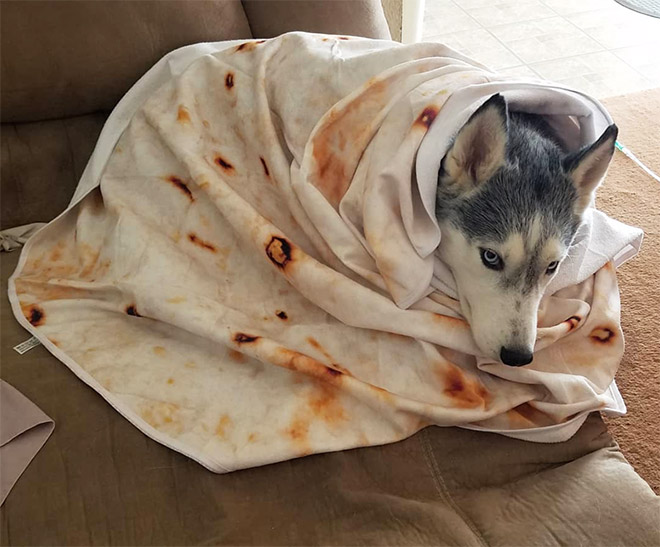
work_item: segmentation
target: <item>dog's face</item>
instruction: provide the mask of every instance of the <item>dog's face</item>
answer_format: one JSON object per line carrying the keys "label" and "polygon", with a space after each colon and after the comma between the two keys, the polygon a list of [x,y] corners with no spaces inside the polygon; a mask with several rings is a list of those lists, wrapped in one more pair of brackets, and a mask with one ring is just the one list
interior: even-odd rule
{"label": "dog's face", "polygon": [[539,303],[545,289],[567,255],[583,214],[611,159],[617,132],[616,126],[610,126],[594,144],[574,154],[566,154],[541,120],[529,115],[508,114],[506,103],[500,95],[495,95],[477,110],[459,132],[442,162],[438,180],[437,216],[443,234],[438,254],[450,268],[456,280],[462,311],[471,326],[475,340],[484,355],[514,366],[525,365],[532,361]]}

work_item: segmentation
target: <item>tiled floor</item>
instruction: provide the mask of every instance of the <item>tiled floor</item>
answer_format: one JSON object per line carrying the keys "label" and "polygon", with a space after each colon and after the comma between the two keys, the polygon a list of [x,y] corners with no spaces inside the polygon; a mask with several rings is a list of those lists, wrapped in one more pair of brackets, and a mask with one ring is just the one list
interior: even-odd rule
{"label": "tiled floor", "polygon": [[424,41],[441,41],[497,71],[528,77],[548,79],[582,90],[598,98],[602,98],[660,86],[660,20],[634,12],[610,0],[426,0],[423,34]]}

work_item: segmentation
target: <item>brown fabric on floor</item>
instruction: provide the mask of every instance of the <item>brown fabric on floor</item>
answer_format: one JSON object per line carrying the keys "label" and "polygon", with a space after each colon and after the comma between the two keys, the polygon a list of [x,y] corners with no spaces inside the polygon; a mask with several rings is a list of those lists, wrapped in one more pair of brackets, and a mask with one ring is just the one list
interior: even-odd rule
{"label": "brown fabric on floor", "polygon": [[[598,195],[598,207],[620,221],[644,228],[645,237],[641,253],[618,271],[622,305],[622,325],[626,340],[626,350],[616,379],[628,407],[628,414],[624,417],[607,420],[610,432],[619,444],[625,456],[656,493],[660,493],[660,370],[660,274],[660,183],[651,178],[631,160],[617,151],[605,182]],[[604,103],[620,129],[619,140],[655,173],[660,174],[660,88],[629,95],[607,99]]]}

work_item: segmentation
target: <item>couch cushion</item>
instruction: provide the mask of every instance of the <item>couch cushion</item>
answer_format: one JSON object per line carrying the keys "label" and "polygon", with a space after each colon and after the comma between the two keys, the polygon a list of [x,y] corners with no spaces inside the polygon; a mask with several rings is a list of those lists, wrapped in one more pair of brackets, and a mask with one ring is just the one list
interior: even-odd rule
{"label": "couch cushion", "polygon": [[248,17],[253,36],[261,38],[270,38],[293,30],[332,34],[343,34],[382,39],[390,39],[389,31],[380,0],[244,0],[243,5]]}
{"label": "couch cushion", "polygon": [[168,1],[49,1],[1,2],[2,92],[2,122],[22,122],[58,118],[111,109],[132,84],[164,54],[181,46],[193,43],[251,37],[249,26],[239,0],[189,1],[184,0]]}
{"label": "couch cushion", "polygon": [[2,124],[0,128],[1,153],[1,229],[33,222],[49,221],[63,211],[68,204],[95,144],[106,118],[106,114],[98,113],[89,115],[41,122],[18,124]]}
{"label": "couch cushion", "polygon": [[6,297],[7,278],[17,264],[18,252],[0,254],[3,287],[1,327],[2,376],[56,421],[55,431],[12,490],[3,508],[0,538],[1,545],[539,545],[660,545],[657,523],[659,500],[620,455],[598,414],[592,414],[571,441],[555,444],[534,444],[495,435],[451,428],[431,427],[404,441],[386,446],[323,454],[218,476],[193,461],[146,437],[41,346],[21,356],[10,349],[29,336],[13,318]]}

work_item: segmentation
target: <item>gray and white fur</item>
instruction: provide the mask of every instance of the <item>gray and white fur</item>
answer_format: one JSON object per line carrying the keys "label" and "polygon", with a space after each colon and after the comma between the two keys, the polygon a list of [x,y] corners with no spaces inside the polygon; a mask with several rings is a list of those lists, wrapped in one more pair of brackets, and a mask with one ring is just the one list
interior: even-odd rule
{"label": "gray and white fur", "polygon": [[617,132],[616,125],[610,125],[596,142],[574,153],[569,153],[544,119],[537,115],[509,112],[504,98],[497,93],[482,105],[459,131],[444,158],[439,172],[436,214],[443,234],[438,253],[451,270],[457,284],[462,312],[471,326],[475,340],[484,355],[512,366],[526,365],[532,361],[536,334],[538,309],[543,292],[566,256],[594,192],[606,171],[613,153]]}

